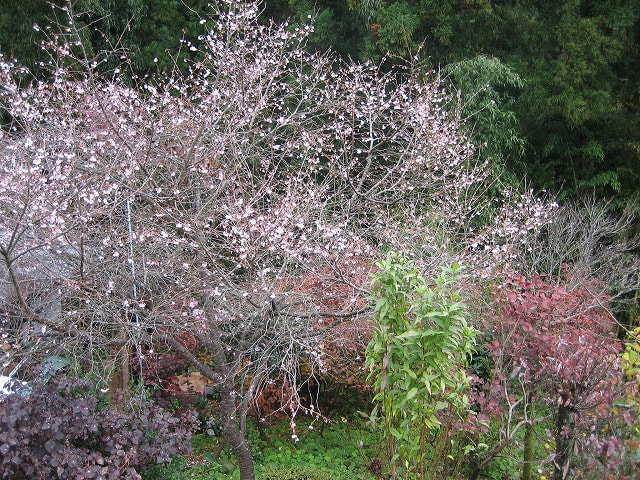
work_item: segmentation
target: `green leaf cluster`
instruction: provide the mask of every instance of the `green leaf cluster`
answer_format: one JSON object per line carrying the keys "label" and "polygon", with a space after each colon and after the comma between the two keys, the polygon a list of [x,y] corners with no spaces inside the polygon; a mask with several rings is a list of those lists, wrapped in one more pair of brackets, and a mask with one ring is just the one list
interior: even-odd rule
{"label": "green leaf cluster", "polygon": [[463,412],[467,406],[469,382],[465,369],[474,349],[475,331],[467,323],[465,317],[466,307],[456,287],[461,276],[458,264],[443,269],[432,282],[426,280],[412,263],[401,256],[392,253],[376,264],[379,270],[373,279],[372,300],[374,306],[375,330],[366,351],[366,363],[375,391],[374,401],[384,419],[381,423],[393,476],[400,469],[406,476],[418,471],[423,478],[427,456],[427,435],[440,431],[444,420]]}
{"label": "green leaf cluster", "polygon": [[[476,139],[476,146],[482,158],[491,161],[498,178],[511,184],[517,183],[517,176],[522,176],[526,170],[524,160],[526,140],[519,128],[519,122],[514,110],[517,96],[525,85],[521,76],[511,67],[496,57],[481,54],[471,58],[466,58],[449,64],[442,69],[458,96],[459,105],[455,105],[451,108],[459,108],[470,135]],[[502,185],[495,185],[499,190]]]}
{"label": "green leaf cluster", "polygon": [[265,470],[265,480],[332,480],[335,478],[329,472],[325,472],[303,467],[272,467]]}

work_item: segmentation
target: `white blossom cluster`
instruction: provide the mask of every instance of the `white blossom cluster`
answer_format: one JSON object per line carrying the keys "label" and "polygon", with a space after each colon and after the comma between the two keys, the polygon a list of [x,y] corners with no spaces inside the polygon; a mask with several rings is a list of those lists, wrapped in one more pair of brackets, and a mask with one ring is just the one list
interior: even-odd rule
{"label": "white blossom cluster", "polygon": [[[311,322],[320,318],[360,318],[368,287],[366,274],[375,258],[392,248],[420,261],[426,270],[457,259],[486,273],[508,259],[520,236],[542,225],[549,209],[531,195],[504,197],[503,207],[491,224],[473,227],[486,206],[482,198],[491,175],[488,164],[476,162],[472,145],[460,133],[456,116],[442,109],[446,100],[436,79],[429,84],[401,69],[386,73],[371,65],[343,64],[330,55],[308,54],[304,43],[310,29],[258,24],[255,4],[231,1],[196,48],[203,60],[162,81],[143,80],[129,87],[117,70],[106,77],[75,56],[70,44],[59,45],[60,65],[86,65],[80,73],[60,66],[48,81],[26,83],[19,66],[0,61],[0,103],[7,119],[0,132],[0,288],[7,303],[29,289],[29,272],[35,251],[58,258],[39,273],[73,305],[49,321],[48,333],[73,332],[98,344],[112,340],[119,325],[134,339],[192,332],[211,349],[221,341],[235,369],[259,369],[266,376],[272,364],[287,365],[292,352],[315,351],[321,334],[309,334]],[[20,297],[16,309],[37,319],[36,309]]]}

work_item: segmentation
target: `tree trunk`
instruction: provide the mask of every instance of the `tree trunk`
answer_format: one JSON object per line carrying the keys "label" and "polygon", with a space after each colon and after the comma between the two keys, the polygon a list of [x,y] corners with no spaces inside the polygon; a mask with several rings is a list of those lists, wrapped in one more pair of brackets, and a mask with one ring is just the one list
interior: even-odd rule
{"label": "tree trunk", "polygon": [[[496,445],[493,450],[492,450],[483,457],[480,457],[476,455],[473,456],[470,462],[471,471],[469,476],[469,480],[477,480],[485,469],[487,468],[494,458],[500,454],[512,441],[518,430],[523,426],[532,428],[531,432],[533,432],[533,419],[529,420],[523,420],[517,424],[510,434]],[[527,434],[525,431],[525,443],[527,438]],[[527,455],[525,451],[525,461],[527,457]]]}
{"label": "tree trunk", "polygon": [[127,337],[125,329],[121,327],[118,333],[118,341],[116,345],[113,349],[113,365],[111,374],[109,380],[109,394],[112,404],[119,409],[123,409],[128,395],[128,391],[130,375],[129,362],[129,349],[126,342]]}
{"label": "tree trunk", "polygon": [[224,434],[238,460],[240,471],[240,480],[255,480],[254,462],[246,439],[238,425],[237,413],[234,389],[232,384],[233,380],[225,379],[221,386],[221,403],[223,418]]}
{"label": "tree trunk", "polygon": [[220,339],[220,333],[216,331],[211,340],[206,346],[212,351],[216,363],[215,370],[201,361],[191,352],[173,337],[169,335],[164,338],[183,358],[187,360],[204,375],[211,380],[217,383],[220,387],[223,428],[224,437],[231,447],[238,460],[240,471],[240,480],[255,480],[254,462],[246,439],[241,427],[241,421],[242,415],[241,410],[236,404],[236,395],[234,383],[235,376],[233,366],[229,366],[225,354],[225,350]]}
{"label": "tree trunk", "polygon": [[[558,409],[556,415],[555,441],[556,447],[556,455],[554,463],[554,471],[553,480],[566,480],[570,464],[573,432],[570,408],[562,404]],[[564,434],[567,429],[568,431]]]}
{"label": "tree trunk", "polygon": [[522,476],[522,480],[531,480],[532,467],[533,461],[533,448],[534,426],[533,421],[525,426],[525,435],[524,444]]}

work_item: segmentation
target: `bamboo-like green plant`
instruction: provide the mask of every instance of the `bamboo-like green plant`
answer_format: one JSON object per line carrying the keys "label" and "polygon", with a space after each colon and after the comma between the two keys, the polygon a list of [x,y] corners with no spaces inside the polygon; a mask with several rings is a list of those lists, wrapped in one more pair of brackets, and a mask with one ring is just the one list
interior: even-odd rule
{"label": "bamboo-like green plant", "polygon": [[[442,269],[440,275],[429,283],[413,264],[402,256],[392,253],[376,264],[379,270],[373,279],[372,298],[374,305],[375,330],[366,352],[366,365],[369,369],[375,392],[374,401],[384,417],[381,423],[392,478],[430,478],[437,475],[437,466],[442,461],[450,427],[449,419],[465,410],[468,402],[466,394],[470,384],[465,369],[474,347],[475,330],[467,325],[465,318],[466,307],[456,287],[461,275],[458,264]],[[427,449],[428,437],[437,438],[435,450]],[[429,455],[430,468],[424,468]]]}

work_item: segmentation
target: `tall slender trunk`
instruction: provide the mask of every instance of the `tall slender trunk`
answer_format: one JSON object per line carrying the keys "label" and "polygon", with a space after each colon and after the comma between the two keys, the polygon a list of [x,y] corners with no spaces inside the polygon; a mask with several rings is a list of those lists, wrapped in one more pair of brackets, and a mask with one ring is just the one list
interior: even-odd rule
{"label": "tall slender trunk", "polygon": [[448,419],[446,425],[441,426],[437,434],[435,448],[434,459],[430,467],[427,478],[434,479],[441,478],[445,471],[445,463],[450,445],[451,420],[453,417],[453,407],[449,406]]}
{"label": "tall slender trunk", "polygon": [[226,378],[221,385],[221,404],[223,416],[224,434],[238,460],[241,480],[255,480],[254,462],[245,436],[239,427],[238,420],[238,412],[236,406],[235,394],[234,390],[233,379]]}
{"label": "tall slender trunk", "polygon": [[253,458],[250,451],[243,426],[247,411],[242,408],[248,408],[248,403],[239,406],[236,401],[237,395],[235,381],[238,365],[227,359],[221,333],[218,329],[212,326],[212,333],[209,346],[213,354],[216,365],[216,372],[208,372],[213,374],[218,373],[220,378],[221,405],[223,420],[223,432],[238,460],[240,471],[240,480],[255,480],[255,472]]}
{"label": "tall slender trunk", "polygon": [[240,480],[255,480],[255,472],[253,458],[243,428],[244,420],[249,403],[245,402],[238,405],[236,399],[237,395],[235,381],[239,365],[237,358],[235,362],[229,360],[226,355],[226,349],[222,339],[222,332],[212,323],[211,328],[211,335],[207,340],[199,339],[213,355],[215,364],[213,368],[200,360],[196,356],[173,337],[169,335],[164,338],[183,358],[187,360],[205,376],[219,385],[221,397],[220,403],[222,412],[223,434],[238,460],[240,471]]}
{"label": "tall slender trunk", "polygon": [[111,402],[116,408],[120,409],[124,408],[128,394],[130,373],[129,364],[129,349],[126,343],[127,335],[124,327],[121,327],[118,333],[116,345],[113,350],[113,364],[111,374],[109,380],[109,394]]}
{"label": "tall slender trunk", "polygon": [[420,448],[419,452],[420,466],[420,480],[425,480],[425,456],[426,436],[427,430],[426,425],[423,424],[421,427],[420,436]]}
{"label": "tall slender trunk", "polygon": [[571,452],[573,445],[573,428],[570,409],[568,406],[560,405],[556,413],[556,424],[555,433],[556,455],[554,463],[554,469],[553,480],[566,480],[570,464],[571,456]]}
{"label": "tall slender trunk", "polygon": [[385,443],[387,456],[387,460],[390,465],[390,476],[391,480],[397,480],[398,474],[396,465],[397,461],[395,460],[391,461],[397,452],[397,444],[394,436],[390,434],[390,430],[394,425],[392,420],[390,400],[385,393],[382,402],[383,406],[385,435]]}
{"label": "tall slender trunk", "polygon": [[525,431],[524,448],[523,457],[522,480],[531,480],[532,467],[533,463],[533,448],[534,426],[533,421],[525,426]]}

